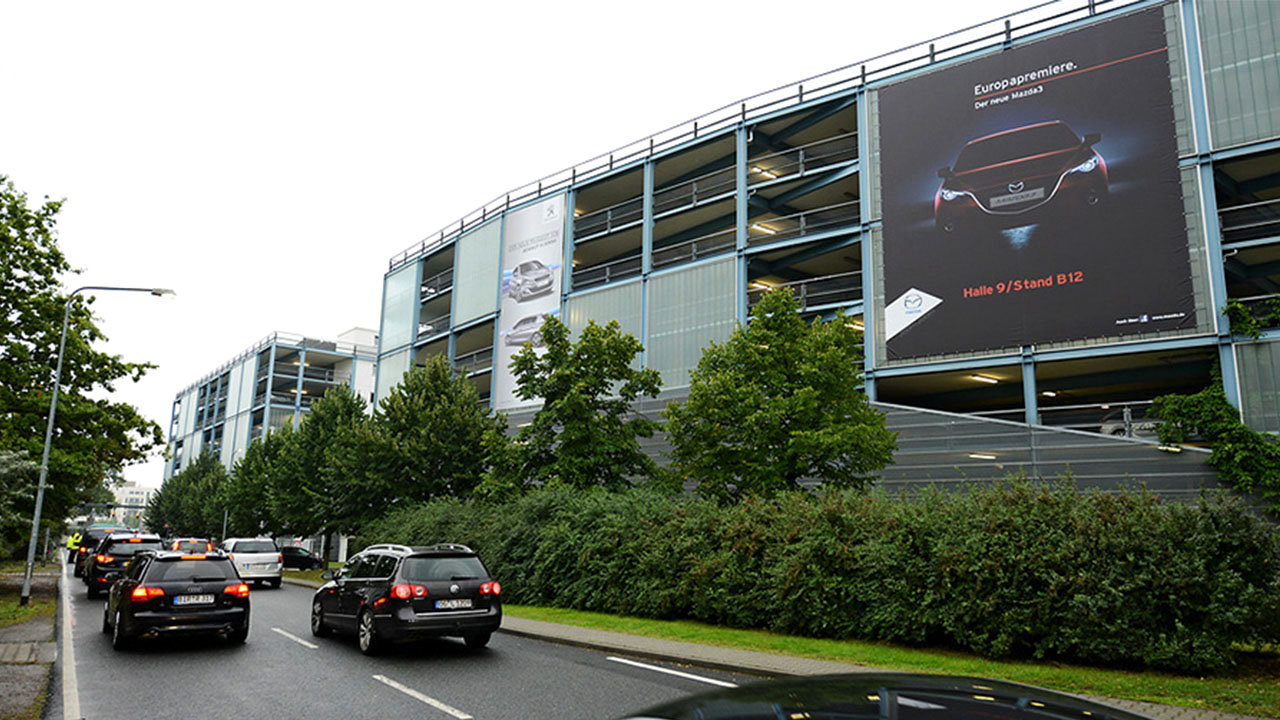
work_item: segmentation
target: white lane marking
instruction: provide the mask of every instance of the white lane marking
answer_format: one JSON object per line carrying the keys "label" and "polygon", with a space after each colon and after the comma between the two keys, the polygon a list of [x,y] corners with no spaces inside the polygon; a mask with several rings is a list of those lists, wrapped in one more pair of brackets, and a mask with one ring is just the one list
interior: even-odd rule
{"label": "white lane marking", "polygon": [[293,641],[310,649],[318,649],[318,645],[312,643],[279,628],[273,627],[272,630],[277,633]]}
{"label": "white lane marking", "polygon": [[722,687],[732,688],[738,686],[734,683],[713,679],[684,672],[643,663],[619,657],[609,656],[607,660],[654,671],[681,677],[692,680]]}
{"label": "white lane marking", "polygon": [[64,559],[61,568],[62,572],[59,582],[61,589],[62,618],[61,661],[63,693],[62,703],[64,720],[80,720],[81,716],[80,710],[75,659],[72,639],[74,619],[71,609],[71,598],[67,576],[67,564]]}
{"label": "white lane marking", "polygon": [[410,688],[382,675],[372,675],[374,679],[405,694],[461,720],[474,720],[472,716]]}

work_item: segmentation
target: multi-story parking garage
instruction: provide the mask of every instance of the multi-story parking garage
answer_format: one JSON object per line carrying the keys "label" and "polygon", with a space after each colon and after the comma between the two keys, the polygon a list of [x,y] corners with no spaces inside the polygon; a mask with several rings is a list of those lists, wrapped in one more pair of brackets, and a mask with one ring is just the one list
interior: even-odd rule
{"label": "multi-story parking garage", "polygon": [[645,344],[643,363],[661,372],[668,397],[679,399],[704,346],[727,338],[763,291],[788,285],[815,318],[841,310],[866,330],[865,388],[869,396],[900,415],[901,427],[928,425],[914,451],[910,432],[900,436],[899,466],[912,451],[931,477],[968,477],[993,467],[1076,473],[1088,462],[1123,466],[1106,477],[1170,477],[1191,460],[1156,457],[1144,415],[1152,397],[1204,388],[1219,365],[1227,395],[1255,430],[1280,432],[1280,328],[1266,327],[1258,337],[1232,333],[1224,308],[1233,299],[1263,316],[1280,295],[1280,7],[1264,0],[1060,0],[748,98],[500,196],[391,259],[384,286],[377,392],[381,398],[411,365],[445,354],[498,410],[522,413],[506,363],[548,312],[578,330],[590,320],[614,320]]}

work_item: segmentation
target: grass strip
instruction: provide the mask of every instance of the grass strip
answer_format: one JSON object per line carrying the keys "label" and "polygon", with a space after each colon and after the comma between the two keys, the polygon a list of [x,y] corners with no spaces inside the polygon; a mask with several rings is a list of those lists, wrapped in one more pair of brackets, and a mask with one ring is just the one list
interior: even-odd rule
{"label": "grass strip", "polygon": [[1159,672],[1095,667],[1031,660],[993,660],[958,651],[912,648],[884,643],[795,637],[757,630],[732,629],[688,621],[662,621],[556,608],[504,605],[504,612],[517,617],[650,637],[833,661],[895,671],[968,675],[1019,682],[1066,692],[1166,704],[1192,708],[1273,718],[1280,717],[1280,652],[1241,652],[1239,667],[1227,674],[1205,677],[1191,677]]}

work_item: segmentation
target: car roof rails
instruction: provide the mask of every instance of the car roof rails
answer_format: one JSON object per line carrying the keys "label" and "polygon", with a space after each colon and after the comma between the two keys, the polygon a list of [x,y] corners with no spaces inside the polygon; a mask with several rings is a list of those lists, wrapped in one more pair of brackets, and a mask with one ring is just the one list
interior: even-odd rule
{"label": "car roof rails", "polygon": [[404,545],[398,544],[385,543],[368,546],[361,552],[373,550],[392,550],[392,551],[408,553],[413,552],[412,548]]}
{"label": "car roof rails", "polygon": [[473,553],[474,551],[468,546],[456,543],[438,543],[422,549],[428,550]]}

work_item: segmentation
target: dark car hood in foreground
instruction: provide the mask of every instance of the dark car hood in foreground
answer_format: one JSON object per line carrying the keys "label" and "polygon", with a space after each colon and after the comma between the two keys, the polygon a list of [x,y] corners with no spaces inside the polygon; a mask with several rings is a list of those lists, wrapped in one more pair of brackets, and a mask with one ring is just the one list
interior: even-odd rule
{"label": "dark car hood in foreground", "polygon": [[733,689],[714,691],[675,701],[624,717],[629,719],[694,720],[775,720],[779,718],[805,718],[813,720],[859,718],[897,718],[901,720],[946,720],[952,718],[981,718],[985,720],[1070,718],[1074,720],[1141,720],[1146,717],[1094,702],[1031,686],[972,677],[891,673],[860,673],[793,678],[756,683]]}

